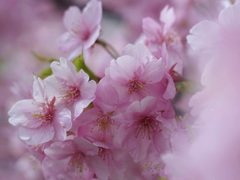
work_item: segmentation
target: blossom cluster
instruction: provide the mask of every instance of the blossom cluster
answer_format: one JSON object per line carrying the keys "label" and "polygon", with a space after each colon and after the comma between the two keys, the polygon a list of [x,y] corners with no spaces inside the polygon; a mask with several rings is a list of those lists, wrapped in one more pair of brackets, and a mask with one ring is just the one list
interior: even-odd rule
{"label": "blossom cluster", "polygon": [[[101,36],[103,30],[101,24],[103,13],[102,2],[98,0],[90,0],[82,10],[76,6],[69,7],[64,13],[63,22],[66,32],[61,35],[58,40],[59,49],[64,55],[49,61],[49,67],[33,77],[33,86],[22,94],[23,88],[16,85],[14,90],[20,100],[14,103],[8,112],[10,124],[18,128],[19,137],[26,145],[28,151],[37,161],[45,179],[56,180],[68,179],[97,180],[166,180],[219,180],[226,179],[235,180],[240,177],[239,171],[240,163],[235,160],[240,158],[240,145],[237,141],[239,135],[239,112],[238,91],[240,87],[238,81],[239,53],[238,48],[240,44],[238,33],[240,29],[240,25],[234,18],[239,16],[240,6],[238,2],[222,2],[222,10],[216,10],[215,14],[220,14],[218,20],[202,21],[190,30],[190,35],[186,36],[188,28],[186,23],[190,24],[195,18],[177,17],[178,8],[167,5],[162,7],[157,20],[150,17],[143,18],[141,34],[134,44],[128,43],[121,48],[121,54],[116,50],[108,43],[103,40]],[[198,81],[187,64],[190,58],[201,59],[198,68],[201,78],[199,85],[191,85],[193,80]],[[191,108],[184,108],[184,100],[189,101]],[[104,51],[109,55],[105,56],[98,51]],[[231,157],[226,156],[227,152],[233,153]],[[189,81],[188,73],[193,75]],[[238,145],[234,150],[234,142]],[[223,82],[227,88],[222,88]],[[229,82],[229,78],[235,80]],[[190,97],[184,93],[190,93]],[[224,162],[228,162],[228,168]],[[225,121],[228,116],[229,122]]]}
{"label": "blossom cluster", "polygon": [[180,50],[181,43],[178,36],[175,40],[171,28],[174,18],[173,9],[166,7],[161,14],[161,18],[163,25],[153,22],[156,27],[148,27],[147,23],[151,24],[153,20],[149,18],[144,21],[143,25],[146,36],[146,45],[139,43],[135,45],[130,44],[126,46],[120,56],[111,60],[109,66],[105,70],[104,77],[97,81],[91,80],[88,74],[82,69],[78,71],[72,61],[79,60],[79,56],[93,46],[98,40],[101,28],[100,23],[102,14],[101,1],[91,0],[82,12],[76,7],[69,7],[64,16],[64,21],[67,31],[59,38],[60,49],[69,56],[52,62],[50,66],[53,74],[43,79],[36,77],[34,78],[32,98],[18,101],[9,111],[9,122],[13,125],[19,127],[19,137],[35,152],[37,157],[42,163],[42,169],[46,179],[72,179],[76,178],[85,179],[114,179],[151,177],[151,178],[164,176],[163,165],[160,155],[170,149],[170,135],[175,127],[174,110],[171,102],[177,92],[171,74],[175,62],[170,62],[168,55],[168,45],[175,51]]}

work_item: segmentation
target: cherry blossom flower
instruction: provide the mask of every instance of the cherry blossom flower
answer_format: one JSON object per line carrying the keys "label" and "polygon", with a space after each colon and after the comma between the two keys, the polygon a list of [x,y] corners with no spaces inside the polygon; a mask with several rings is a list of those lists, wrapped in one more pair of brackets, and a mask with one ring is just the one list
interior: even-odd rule
{"label": "cherry blossom flower", "polygon": [[117,113],[121,107],[118,105],[119,101],[119,98],[117,92],[113,86],[104,78],[98,84],[96,94],[96,98],[93,103],[94,107],[82,113],[80,117],[77,119],[76,126],[80,126],[78,130],[79,134],[79,136],[90,137],[98,141],[104,142],[113,143],[116,136],[117,128],[118,128],[114,121],[115,117]]}
{"label": "cherry blossom flower", "polygon": [[64,140],[66,137],[66,132],[71,128],[72,124],[71,118],[71,114],[69,110],[65,108],[60,108],[55,106],[56,98],[54,97],[49,98],[45,91],[45,86],[43,81],[39,78],[35,78],[33,89],[33,99],[26,99],[19,101],[14,105],[12,107],[9,111],[9,117],[10,115],[9,122],[15,126],[19,126],[19,132],[20,138],[30,145],[38,145],[43,143],[48,142],[54,139]]}
{"label": "cherry blossom flower", "polygon": [[45,178],[50,179],[58,178],[77,179],[83,179],[89,180],[94,178],[98,179],[107,179],[109,173],[101,158],[98,154],[99,150],[96,146],[86,140],[82,138],[74,138],[76,139],[59,142],[55,142],[49,147],[44,150],[46,157],[43,162],[43,170]]}
{"label": "cherry blossom flower", "polygon": [[[145,46],[141,44],[131,45],[126,46],[123,52],[123,56],[120,57],[116,60],[112,60],[108,71],[107,77],[109,77],[113,86],[115,87],[118,93],[121,102],[132,102],[136,100],[142,99],[147,96],[153,96],[165,99],[164,95],[167,89],[172,94],[172,98],[175,94],[175,87],[172,86],[170,81],[165,83],[164,78],[166,74],[168,74],[166,67],[166,62],[162,59],[157,59],[150,54],[149,50]],[[168,80],[171,81],[171,78]]]}
{"label": "cherry blossom flower", "polygon": [[130,154],[133,158],[135,162],[143,161],[149,154],[147,153],[151,150],[160,153],[163,149],[165,150],[169,148],[168,139],[168,135],[172,126],[166,124],[172,124],[170,123],[166,122],[170,120],[163,118],[161,114],[164,110],[165,106],[164,104],[160,104],[156,98],[148,96],[142,100],[133,102],[128,108],[126,112],[123,113],[121,119],[120,117],[116,123],[120,125],[119,134],[119,140],[121,144],[127,148]]}
{"label": "cherry blossom flower", "polygon": [[76,57],[81,54],[86,49],[90,48],[95,42],[99,36],[101,28],[100,24],[102,16],[102,8],[101,1],[96,0],[92,0],[88,2],[88,3],[81,13],[78,7],[74,6],[72,6],[65,12],[64,19],[64,24],[67,30],[60,38],[60,50],[61,50],[69,55],[69,59],[72,59]]}
{"label": "cherry blossom flower", "polygon": [[125,178],[130,179],[143,179],[143,175],[142,177],[140,173],[141,170],[138,165],[136,165],[133,161],[133,160],[127,151],[123,148],[119,147],[115,147],[112,145],[108,143],[104,142],[99,142],[92,139],[93,144],[97,146],[99,150],[98,154],[101,158],[106,166],[109,172],[109,180],[120,180]]}
{"label": "cherry blossom flower", "polygon": [[143,32],[146,37],[145,43],[149,49],[153,54],[155,56],[158,58],[162,57],[162,49],[165,44],[169,52],[169,56],[170,66],[171,66],[177,63],[176,69],[180,74],[182,71],[183,65],[181,55],[182,47],[181,36],[176,31],[173,27],[173,25],[175,21],[175,16],[173,8],[169,8],[169,6],[167,6],[161,11],[160,18],[160,24],[151,18],[145,18],[144,17],[142,26],[143,28]]}
{"label": "cherry blossom flower", "polygon": [[60,62],[55,61],[51,65],[52,70],[54,74],[54,75],[50,76],[44,80],[46,84],[49,96],[56,97],[56,103],[60,103],[63,106],[70,108],[73,112],[73,117],[74,119],[80,115],[82,113],[83,109],[87,107],[94,99],[95,98],[96,84],[93,80],[89,81],[89,76],[82,70],[79,71],[81,72],[76,72],[76,70],[73,64],[69,61],[63,58],[60,58]]}

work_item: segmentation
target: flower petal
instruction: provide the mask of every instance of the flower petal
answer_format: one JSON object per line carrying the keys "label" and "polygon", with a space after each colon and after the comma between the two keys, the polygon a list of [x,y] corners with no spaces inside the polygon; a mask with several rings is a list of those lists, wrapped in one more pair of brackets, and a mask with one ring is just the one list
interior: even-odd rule
{"label": "flower petal", "polygon": [[78,32],[80,28],[81,30],[82,20],[82,16],[81,12],[77,6],[72,6],[65,12],[63,22],[64,20],[64,24],[67,29],[68,30],[74,32]]}
{"label": "flower petal", "polygon": [[48,142],[53,139],[54,135],[54,131],[53,126],[49,125],[42,125],[41,127],[37,128],[30,129],[28,128],[20,127],[19,129],[19,133],[20,139],[25,140],[27,144],[32,145],[38,145],[43,143]]}

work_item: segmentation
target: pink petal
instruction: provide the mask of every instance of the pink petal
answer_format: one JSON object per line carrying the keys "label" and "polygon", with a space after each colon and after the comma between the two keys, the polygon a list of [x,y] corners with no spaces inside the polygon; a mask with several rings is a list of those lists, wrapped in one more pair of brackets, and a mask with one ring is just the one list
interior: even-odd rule
{"label": "pink petal", "polygon": [[72,123],[71,114],[70,110],[69,110],[65,108],[66,109],[58,110],[55,112],[54,123],[55,137],[59,140],[65,140],[66,138],[66,132],[72,127]]}
{"label": "pink petal", "polygon": [[[97,87],[95,103],[97,105],[103,109],[107,112],[111,112],[112,111],[116,108],[118,103],[119,103],[119,97],[117,92],[115,88],[111,85],[107,79],[108,78],[104,78],[98,83]],[[110,97],[112,98],[109,98]]]}
{"label": "pink petal", "polygon": [[148,96],[146,97],[142,100],[141,101],[140,103],[141,107],[141,112],[145,114],[149,114],[154,111],[155,108],[156,110],[157,100],[155,97]]}
{"label": "pink petal", "polygon": [[72,155],[75,151],[75,150],[72,145],[72,141],[70,140],[66,141],[60,142],[56,142],[52,144],[47,148],[44,151],[45,154],[53,159],[60,160]]}
{"label": "pink petal", "polygon": [[171,76],[169,75],[167,75],[167,86],[165,91],[163,95],[164,98],[167,99],[172,99],[176,94],[176,90],[175,85]]}
{"label": "pink petal", "polygon": [[44,103],[46,99],[45,88],[45,86],[42,80],[42,79],[35,77],[34,76],[33,91],[33,97],[37,102],[41,102]]}
{"label": "pink petal", "polygon": [[84,99],[93,99],[95,97],[96,87],[96,82],[94,80],[88,81],[89,77],[83,70],[80,70],[81,75],[82,73],[82,78],[83,84],[82,82],[80,90],[81,92],[81,97]]}
{"label": "pink petal", "polygon": [[69,53],[73,51],[75,51],[73,50],[77,48],[75,47],[82,47],[81,42],[81,41],[74,33],[70,32],[65,32],[65,33],[61,35],[58,41],[59,41],[59,50],[60,50],[65,53]]}
{"label": "pink petal", "polygon": [[56,76],[52,75],[50,76],[45,79],[44,78],[44,83],[46,86],[46,92],[47,96],[49,99],[53,99],[55,97],[57,98],[55,103],[54,105],[58,104],[60,99],[59,99],[62,95],[60,93],[59,89],[62,88],[62,84],[60,83],[59,82],[55,77]]}
{"label": "pink petal", "polygon": [[109,173],[109,171],[106,165],[106,163],[104,163],[104,161],[98,156],[94,156],[96,157],[86,157],[87,160],[89,164],[93,169],[93,170],[96,174],[96,176],[100,179],[108,179]]}
{"label": "pink petal", "polygon": [[73,32],[77,32],[81,29],[82,23],[82,16],[81,12],[77,6],[71,6],[71,8],[70,6],[66,12],[65,11],[63,22],[64,20],[64,24],[67,29],[68,30]]}
{"label": "pink petal", "polygon": [[239,13],[240,5],[240,3],[238,3],[233,6],[229,6],[231,7],[227,8],[220,12],[218,21],[222,24],[221,25],[225,26],[226,28],[230,28],[230,26],[233,31],[233,29],[237,29],[239,30],[240,25],[239,21],[236,21],[236,15],[240,14]]}
{"label": "pink petal", "polygon": [[[32,114],[30,113],[38,111],[40,109],[36,106],[36,102],[34,100],[30,99],[29,100],[25,100],[19,101],[11,107],[11,108],[8,113],[9,117],[10,115],[9,122],[9,123],[13,125],[13,126],[17,126],[21,125],[22,126],[26,126],[33,120],[33,116],[32,119],[31,118]],[[39,125],[39,121],[36,121],[35,126],[30,126],[33,127],[38,127]]]}
{"label": "pink petal", "polygon": [[113,80],[118,82],[121,83],[126,83],[130,80],[135,77],[134,73],[139,67],[139,61],[130,56],[125,55],[120,57],[116,60],[112,60],[109,68],[109,72],[110,76]]}
{"label": "pink petal", "polygon": [[157,99],[153,97],[149,96],[145,97],[144,99],[140,101],[136,101],[131,104],[128,108],[128,112],[132,114],[133,113],[144,114],[148,114],[152,112],[155,108],[157,104]]}
{"label": "pink petal", "polygon": [[82,54],[83,54],[83,48],[82,44],[80,45],[79,45],[73,49],[73,52],[72,50],[68,57],[69,61],[73,61],[74,59]]}
{"label": "pink petal", "polygon": [[89,1],[84,9],[82,14],[84,19],[84,24],[90,31],[91,32],[95,30],[98,25],[100,25],[102,17],[102,5],[101,1],[96,0],[92,0],[90,1]]}
{"label": "pink petal", "polygon": [[[62,159],[56,160],[52,159],[52,157],[45,157],[43,161],[42,162],[42,166],[41,166],[45,179],[51,180],[60,179],[65,179],[66,170],[68,167],[69,159],[64,157]],[[58,150],[61,150],[61,147],[59,147]]]}
{"label": "pink petal", "polygon": [[123,55],[128,55],[134,57],[136,60],[141,61],[145,58],[143,57],[150,56],[151,56],[151,54],[147,47],[142,44],[139,44],[141,43],[135,45],[129,44],[125,47],[123,51]]}
{"label": "pink petal", "polygon": [[64,58],[60,58],[60,62],[54,61],[53,63],[52,61],[51,67],[55,77],[60,80],[65,81],[72,85],[72,84],[76,84],[76,71],[75,67],[71,62]]}
{"label": "pink petal", "polygon": [[48,142],[53,139],[54,133],[54,131],[53,126],[49,125],[42,125],[41,127],[30,129],[22,127],[19,128],[19,133],[20,139],[25,140],[27,144],[32,145],[38,145],[43,143]]}
{"label": "pink petal", "polygon": [[144,70],[140,79],[148,82],[148,84],[152,84],[158,82],[160,82],[162,80],[163,76],[165,73],[165,64],[162,59],[160,60],[158,60],[152,57],[149,57],[148,60],[144,66]]}
{"label": "pink petal", "polygon": [[175,14],[173,8],[169,8],[169,6],[165,6],[165,7],[161,12],[160,17],[160,21],[164,23],[164,34],[169,31],[169,30],[175,21]]}
{"label": "pink petal", "polygon": [[74,119],[75,119],[83,112],[84,108],[85,108],[94,100],[92,99],[93,100],[89,99],[81,99],[83,100],[76,101],[73,106],[74,111],[73,118]]}
{"label": "pink petal", "polygon": [[[84,41],[83,39],[83,46],[85,50],[91,47],[95,42],[98,38],[100,34],[101,28],[100,24],[99,26],[98,24],[94,30],[90,32],[90,31],[86,33],[89,33],[89,37]],[[86,36],[88,36],[87,34]]]}
{"label": "pink petal", "polygon": [[75,138],[73,141],[74,145],[76,148],[77,149],[84,153],[85,154],[89,156],[93,156],[98,154],[98,148],[94,145],[88,141],[83,138]]}
{"label": "pink petal", "polygon": [[[211,51],[214,45],[211,40],[210,42],[209,39],[213,39],[213,35],[217,33],[216,28],[219,26],[215,23],[210,21],[203,21],[193,27],[190,31],[190,35],[187,36],[187,40],[188,42],[194,50],[207,50]],[[209,32],[207,33],[201,33],[203,32]],[[206,43],[207,42],[209,43]]]}
{"label": "pink petal", "polygon": [[156,42],[156,41],[160,41],[162,38],[161,36],[163,32],[162,33],[162,29],[161,27],[156,21],[151,18],[144,18],[143,21],[142,25],[143,31],[143,32],[147,38],[148,40]]}

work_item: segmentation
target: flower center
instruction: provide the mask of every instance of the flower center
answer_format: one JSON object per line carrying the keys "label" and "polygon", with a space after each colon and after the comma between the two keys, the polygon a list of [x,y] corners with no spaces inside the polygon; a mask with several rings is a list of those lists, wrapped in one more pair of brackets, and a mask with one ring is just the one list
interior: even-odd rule
{"label": "flower center", "polygon": [[73,155],[73,156],[68,163],[68,168],[76,168],[78,172],[82,173],[83,171],[83,161],[84,157],[82,153],[77,153]]}
{"label": "flower center", "polygon": [[77,100],[80,96],[80,91],[78,87],[74,86],[70,86],[66,89],[68,90],[63,91],[62,95],[63,94],[62,98],[65,99],[66,103],[66,104],[70,104]]}
{"label": "flower center", "polygon": [[141,82],[138,78],[134,78],[134,79],[130,81],[127,83],[128,91],[129,94],[138,93],[139,93],[143,90],[145,89],[146,83],[142,81]]}
{"label": "flower center", "polygon": [[88,30],[84,31],[83,31],[81,35],[81,39],[84,41],[88,40],[90,36],[90,31]]}
{"label": "flower center", "polygon": [[148,160],[147,163],[146,161],[142,167],[144,171],[149,171],[147,172],[152,174],[152,176],[157,176],[160,171],[161,171],[163,167],[164,166],[159,163],[151,160]]}
{"label": "flower center", "polygon": [[155,119],[155,117],[149,116],[144,116],[146,117],[142,117],[137,123],[136,128],[136,137],[140,136],[138,135],[140,134],[143,138],[147,136],[149,140],[150,138],[151,140],[151,137],[157,132],[161,131],[160,126],[160,122]]}
{"label": "flower center", "polygon": [[178,33],[174,31],[170,32],[168,32],[165,36],[165,42],[171,44],[176,44],[180,43],[180,38]]}
{"label": "flower center", "polygon": [[109,154],[108,150],[102,147],[98,147],[98,155],[104,160],[108,159],[109,157],[108,158]]}
{"label": "flower center", "polygon": [[98,117],[96,121],[95,126],[99,127],[98,131],[99,130],[100,131],[104,131],[109,127],[107,126],[112,125],[115,123],[111,120],[111,116],[113,112],[108,113],[98,112]]}
{"label": "flower center", "polygon": [[55,112],[54,105],[54,104],[56,100],[55,96],[50,102],[51,103],[45,104],[43,104],[43,109],[40,113],[36,113],[32,115],[37,118],[43,120],[41,121],[51,123],[53,120]]}

